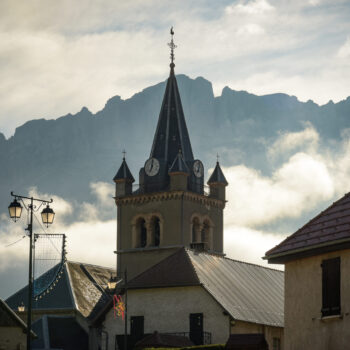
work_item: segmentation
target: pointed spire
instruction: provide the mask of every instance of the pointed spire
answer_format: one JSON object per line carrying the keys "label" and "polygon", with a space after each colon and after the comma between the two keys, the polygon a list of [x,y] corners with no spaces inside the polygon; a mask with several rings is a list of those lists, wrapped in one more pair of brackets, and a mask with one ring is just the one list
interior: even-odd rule
{"label": "pointed spire", "polygon": [[222,184],[226,186],[228,185],[228,183],[222,171],[220,166],[219,161],[217,161],[216,166],[214,170],[207,183],[208,185],[213,184]]}
{"label": "pointed spire", "polygon": [[[174,50],[176,46],[173,41],[173,36],[169,44],[168,44],[171,49],[171,55],[170,53],[171,62],[170,66],[171,68],[170,75],[168,79],[159,116],[156,132],[154,138],[150,157],[153,157],[163,161],[169,166],[177,155],[179,149],[181,148],[184,162],[194,161],[193,154],[182,105],[180,96],[174,71]],[[171,29],[171,36],[174,34],[173,29]]]}
{"label": "pointed spire", "polygon": [[183,158],[182,154],[181,149],[180,149],[177,156],[176,157],[169,170],[169,174],[176,173],[180,173],[189,174],[190,172]]}
{"label": "pointed spire", "polygon": [[126,152],[123,149],[123,160],[121,165],[117,173],[113,179],[114,182],[121,182],[126,181],[124,182],[129,182],[133,183],[135,180],[126,162],[125,157]]}

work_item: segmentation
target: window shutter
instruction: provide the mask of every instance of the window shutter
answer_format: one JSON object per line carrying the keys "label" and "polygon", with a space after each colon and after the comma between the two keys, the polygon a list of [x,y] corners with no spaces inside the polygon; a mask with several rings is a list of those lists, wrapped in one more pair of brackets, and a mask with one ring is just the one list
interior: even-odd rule
{"label": "window shutter", "polygon": [[338,258],[328,259],[323,261],[321,267],[322,265],[322,316],[327,316],[340,314],[340,257],[336,257]]}

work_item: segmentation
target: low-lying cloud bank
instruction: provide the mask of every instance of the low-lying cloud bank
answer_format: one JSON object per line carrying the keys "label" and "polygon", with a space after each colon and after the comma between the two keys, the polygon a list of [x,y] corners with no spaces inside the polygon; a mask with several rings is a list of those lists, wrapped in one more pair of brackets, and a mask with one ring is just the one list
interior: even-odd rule
{"label": "low-lying cloud bank", "polygon": [[[242,165],[222,168],[229,183],[227,190],[228,203],[225,212],[225,251],[228,257],[263,265],[268,264],[261,259],[265,252],[280,242],[294,230],[282,231],[278,225],[287,220],[299,220],[316,211],[324,209],[330,202],[342,196],[349,189],[350,157],[350,143],[347,131],[344,131],[343,139],[327,148],[321,145],[319,135],[312,125],[305,125],[304,131],[282,134],[266,146],[266,153],[272,164],[276,164],[273,172],[268,176],[255,169]],[[41,193],[35,188],[29,190],[29,194],[41,198],[54,198],[52,206],[56,213],[55,224],[45,231],[66,233],[67,239],[68,259],[106,266],[115,266],[116,228],[116,211],[113,196],[114,186],[107,183],[98,182],[90,184],[90,190],[97,199],[92,203],[69,203],[62,198],[49,194]],[[0,219],[0,274],[5,275],[6,271],[23,270],[28,258],[28,239],[22,239],[26,222],[25,214],[16,225],[10,221],[7,215],[1,214]],[[8,287],[0,291],[3,298],[21,286],[19,281],[14,280],[12,288]],[[41,208],[37,214],[39,220],[35,222],[35,232],[44,232],[39,222]],[[272,230],[267,226],[277,223],[277,227]],[[14,245],[6,246],[17,240],[21,240]],[[272,267],[283,268],[281,265]]]}

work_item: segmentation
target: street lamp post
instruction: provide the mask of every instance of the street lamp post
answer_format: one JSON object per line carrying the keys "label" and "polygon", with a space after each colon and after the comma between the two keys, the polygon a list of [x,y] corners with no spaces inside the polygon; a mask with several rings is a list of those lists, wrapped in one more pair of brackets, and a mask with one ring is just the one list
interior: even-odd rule
{"label": "street lamp post", "polygon": [[29,223],[27,229],[30,241],[29,246],[29,267],[28,290],[28,299],[27,322],[27,350],[31,350],[31,322],[32,324],[31,315],[32,309],[33,287],[33,260],[32,256],[33,250],[33,214],[35,207],[33,202],[38,202],[48,204],[41,213],[43,223],[48,227],[48,225],[53,223],[55,213],[48,205],[54,201],[52,199],[48,200],[44,200],[36,198],[17,195],[15,195],[12,191],[10,196],[14,197],[14,201],[10,204],[8,208],[10,217],[16,222],[20,218],[23,207],[17,200],[21,200],[24,206],[26,207],[24,203],[23,199],[27,199],[31,201],[27,209],[29,212]]}

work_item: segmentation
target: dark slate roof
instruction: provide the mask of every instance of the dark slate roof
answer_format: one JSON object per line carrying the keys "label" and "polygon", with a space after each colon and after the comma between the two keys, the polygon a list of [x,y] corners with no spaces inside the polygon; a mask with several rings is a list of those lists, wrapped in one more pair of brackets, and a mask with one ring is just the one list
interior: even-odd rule
{"label": "dark slate roof", "polygon": [[325,249],[333,246],[335,250],[344,248],[344,243],[350,240],[350,193],[348,193],[314,218],[298,230],[275,247],[267,252],[265,258],[270,260],[281,256],[294,255],[301,251],[308,251],[317,253],[321,248]]}
{"label": "dark slate roof", "polygon": [[125,158],[124,157],[122,163],[117,173],[113,179],[114,182],[117,182],[123,180],[127,181],[134,182],[135,180],[126,162]]}
{"label": "dark slate roof", "polygon": [[226,344],[225,349],[230,350],[268,350],[268,345],[264,336],[264,334],[257,334],[251,333],[253,334],[231,334]]}
{"label": "dark slate roof", "polygon": [[283,327],[284,317],[284,272],[223,257],[205,253],[199,253],[182,248],[172,255],[168,257],[136,277],[128,283],[128,288],[148,288],[202,285],[207,291],[234,319],[249,322],[274,326]]}
{"label": "dark slate roof", "polygon": [[219,162],[217,162],[214,170],[207,183],[209,184],[220,183],[225,185],[226,187],[228,184],[228,183],[223,173],[219,164]]}
{"label": "dark slate roof", "polygon": [[128,283],[128,288],[134,289],[135,288],[171,287],[172,286],[187,286],[200,285],[200,282],[194,270],[188,255],[184,249],[179,249],[178,251],[153,266],[140,274],[130,281]]}
{"label": "dark slate roof", "polygon": [[142,339],[136,343],[134,348],[138,349],[147,348],[171,347],[175,348],[176,347],[189,347],[194,345],[188,337],[176,335],[168,334],[161,334],[155,331],[154,333],[146,336]]}
{"label": "dark slate roof", "polygon": [[177,156],[176,157],[169,170],[169,174],[172,173],[182,173],[189,174],[190,172],[183,158],[182,153],[183,152],[178,152]]}
{"label": "dark slate roof", "polygon": [[[25,331],[26,331],[27,327],[26,323],[6,304],[0,297],[0,327],[18,327]],[[31,334],[35,337],[36,336],[34,332],[32,330]]]}
{"label": "dark slate roof", "polygon": [[[42,310],[77,310],[85,317],[89,319],[93,317],[108,301],[110,297],[105,291],[109,279],[111,275],[115,275],[115,270],[108,268],[82,263],[67,261],[63,269],[63,273],[57,283],[50,292],[38,300],[33,302],[33,309]],[[27,306],[27,296],[28,292],[26,286],[11,296],[6,301],[12,309],[16,309],[22,302]]]}
{"label": "dark slate roof", "polygon": [[157,126],[150,155],[150,157],[154,157],[165,162],[167,164],[173,161],[177,155],[179,149],[182,150],[184,161],[189,162],[194,160],[189,136],[186,124],[180,96],[175,75],[172,70],[168,79],[165,92],[160,112]]}

